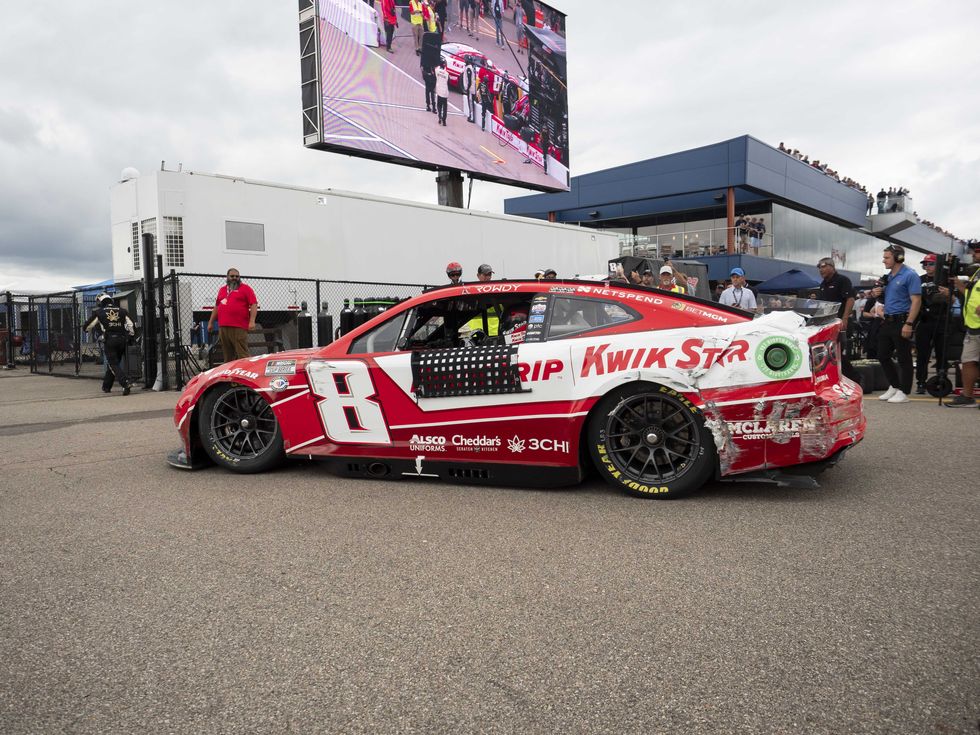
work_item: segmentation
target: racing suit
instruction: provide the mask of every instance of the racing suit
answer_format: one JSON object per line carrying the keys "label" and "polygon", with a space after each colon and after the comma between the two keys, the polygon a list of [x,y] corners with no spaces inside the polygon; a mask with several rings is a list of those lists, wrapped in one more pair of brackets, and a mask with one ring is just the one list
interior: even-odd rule
{"label": "racing suit", "polygon": [[103,392],[110,392],[116,379],[124,389],[125,394],[129,394],[130,384],[124,365],[125,350],[129,339],[135,335],[135,326],[127,311],[123,308],[114,306],[104,306],[96,309],[83,328],[93,334],[99,329],[99,338],[103,343],[106,365],[102,386]]}

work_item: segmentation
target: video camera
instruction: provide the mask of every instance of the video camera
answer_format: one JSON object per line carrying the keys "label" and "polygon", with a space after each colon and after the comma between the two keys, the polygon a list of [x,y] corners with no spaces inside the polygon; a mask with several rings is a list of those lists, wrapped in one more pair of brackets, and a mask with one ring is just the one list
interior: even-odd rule
{"label": "video camera", "polygon": [[935,274],[934,279],[936,284],[946,284],[953,278],[961,276],[970,277],[979,266],[969,263],[962,263],[957,256],[948,253],[942,254],[937,257]]}

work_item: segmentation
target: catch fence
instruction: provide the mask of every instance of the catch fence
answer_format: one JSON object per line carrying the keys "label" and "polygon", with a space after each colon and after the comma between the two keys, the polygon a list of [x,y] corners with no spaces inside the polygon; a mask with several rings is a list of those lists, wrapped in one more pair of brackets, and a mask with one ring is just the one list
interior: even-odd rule
{"label": "catch fence", "polygon": [[[125,364],[130,379],[158,389],[179,389],[195,374],[225,361],[216,334],[207,328],[219,288],[226,282],[224,274],[170,273],[153,281],[151,289],[145,289],[143,280],[47,294],[0,293],[0,365],[10,368],[26,368],[34,373],[76,377],[102,378],[105,369],[102,348],[96,334],[83,329],[96,307],[95,297],[104,290],[132,315],[137,334],[128,347]],[[342,310],[358,307],[361,320],[423,291],[427,285],[362,281],[342,281],[307,278],[250,277],[245,281],[255,291],[259,306],[255,329],[248,334],[249,351],[254,355],[328,344],[339,335]]]}

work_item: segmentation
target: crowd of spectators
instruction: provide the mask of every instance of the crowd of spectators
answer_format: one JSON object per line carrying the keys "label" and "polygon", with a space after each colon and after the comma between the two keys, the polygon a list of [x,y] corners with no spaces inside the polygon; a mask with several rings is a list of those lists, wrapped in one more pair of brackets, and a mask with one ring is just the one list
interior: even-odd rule
{"label": "crowd of spectators", "polygon": [[[883,188],[875,198],[865,186],[849,177],[841,177],[839,173],[831,168],[827,164],[817,160],[811,162],[808,155],[802,153],[797,149],[790,149],[781,141],[777,149],[822,172],[835,180],[867,195],[868,199],[868,214],[872,213],[877,202],[879,214],[890,211],[904,211],[902,204],[903,198],[909,195],[909,189],[902,187],[890,187],[887,191]],[[952,233],[930,221],[920,219],[916,211],[915,216],[918,222],[947,237],[959,239]],[[885,207],[880,206],[885,201]]]}
{"label": "crowd of spectators", "polygon": [[788,149],[782,141],[777,149],[820,171],[831,178],[856,190],[867,194],[868,191],[865,186],[854,180],[849,177],[841,177],[839,173],[827,164],[815,159],[811,162],[808,155],[802,153],[797,149]]}
{"label": "crowd of spectators", "polygon": [[958,240],[961,240],[951,232],[928,220],[921,219],[916,212],[914,214],[918,223],[922,224],[945,236]]}

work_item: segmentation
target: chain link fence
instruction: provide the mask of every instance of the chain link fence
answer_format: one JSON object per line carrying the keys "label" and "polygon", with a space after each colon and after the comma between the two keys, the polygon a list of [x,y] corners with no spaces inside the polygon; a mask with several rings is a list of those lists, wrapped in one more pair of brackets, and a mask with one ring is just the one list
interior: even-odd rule
{"label": "chain link fence", "polygon": [[[255,292],[259,307],[255,330],[248,335],[249,352],[255,355],[329,344],[339,335],[340,315],[345,306],[352,309],[357,302],[369,314],[377,313],[399,301],[419,294],[428,286],[420,284],[338,281],[302,278],[251,277],[243,280]],[[207,327],[219,290],[225,283],[225,274],[171,273],[165,278],[166,344],[166,382],[169,387],[179,387],[194,374],[225,361],[216,332],[209,333]]]}
{"label": "chain link fence", "polygon": [[[95,307],[95,296],[104,289],[93,288],[43,294],[16,294],[9,292],[0,295],[0,348],[4,357],[0,361],[6,368],[27,367],[31,372],[74,377],[103,378],[104,368],[102,349],[96,335],[83,329]],[[116,297],[118,303],[127,309],[138,327],[142,321],[142,287],[140,282],[118,283],[108,291]],[[142,380],[140,344],[133,344],[129,350],[127,370],[133,380]]]}
{"label": "chain link fence", "polygon": [[[105,367],[101,344],[96,335],[83,329],[96,308],[95,297],[104,291],[113,296],[117,304],[127,310],[136,325],[137,337],[127,349],[126,369],[131,380],[159,389],[179,389],[195,374],[225,361],[215,332],[209,333],[207,327],[219,288],[225,284],[225,274],[171,273],[153,283],[153,314],[147,314],[148,298],[142,280],[47,294],[0,293],[0,365],[10,368],[26,368],[35,373],[102,379]],[[255,291],[259,307],[255,330],[249,333],[249,351],[254,355],[329,344],[339,335],[342,310],[357,306],[366,318],[429,287],[423,284],[335,281],[305,278],[250,277],[245,282]]]}

